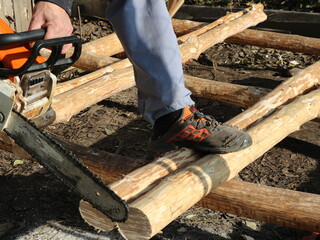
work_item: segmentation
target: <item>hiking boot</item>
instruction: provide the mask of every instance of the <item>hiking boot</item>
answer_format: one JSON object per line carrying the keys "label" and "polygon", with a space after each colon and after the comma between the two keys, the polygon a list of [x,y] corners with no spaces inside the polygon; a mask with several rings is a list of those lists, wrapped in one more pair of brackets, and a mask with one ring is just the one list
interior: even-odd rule
{"label": "hiking boot", "polygon": [[[188,106],[181,110],[181,115],[171,126],[166,132],[160,135],[154,134],[149,141],[149,146],[151,150],[158,152],[162,152],[177,149],[182,147],[186,147],[209,153],[227,153],[237,151],[249,147],[252,143],[251,137],[247,133],[237,129],[237,128],[229,125],[220,123],[210,116],[205,115],[192,106]],[[153,133],[157,132],[155,128]]]}

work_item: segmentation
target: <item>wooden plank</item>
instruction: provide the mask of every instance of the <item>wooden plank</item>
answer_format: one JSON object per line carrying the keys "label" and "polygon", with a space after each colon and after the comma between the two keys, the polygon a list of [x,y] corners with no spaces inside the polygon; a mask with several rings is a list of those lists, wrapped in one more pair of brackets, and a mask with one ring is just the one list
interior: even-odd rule
{"label": "wooden plank", "polygon": [[32,0],[13,0],[13,7],[15,19],[15,30],[18,32],[24,31],[28,30],[29,23],[31,19],[32,15]]}
{"label": "wooden plank", "polygon": [[[313,37],[320,37],[320,13],[310,13],[290,11],[266,10],[264,12],[268,15],[268,19],[264,22],[259,24],[258,27],[263,28],[267,28],[281,30],[289,33]],[[179,19],[184,19],[198,21],[211,22],[223,16],[228,12],[235,12],[243,9],[235,8],[216,7],[200,6],[195,6],[185,5],[180,8],[175,17]]]}
{"label": "wooden plank", "polygon": [[5,22],[9,24],[10,27],[14,29],[15,25],[14,24],[14,17],[12,1],[10,0],[0,0],[0,16]]}

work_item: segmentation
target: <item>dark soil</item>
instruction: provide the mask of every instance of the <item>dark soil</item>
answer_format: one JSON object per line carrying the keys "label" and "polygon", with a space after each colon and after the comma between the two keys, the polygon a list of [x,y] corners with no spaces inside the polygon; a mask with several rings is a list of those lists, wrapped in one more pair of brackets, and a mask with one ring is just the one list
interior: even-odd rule
{"label": "dark soil", "polygon": [[[85,231],[93,231],[93,229],[85,224],[78,213],[79,198],[37,163],[26,160],[21,161],[9,152],[0,151],[0,184],[1,188],[0,203],[0,239],[15,239],[19,236],[39,226],[45,225],[51,222],[57,222],[62,225]],[[154,159],[156,155],[147,149],[147,141],[151,134],[151,126],[142,118],[137,109],[137,88],[131,88],[99,103],[83,111],[74,117],[67,123],[47,127],[47,131],[60,138],[85,146],[89,146],[106,151],[136,158]],[[317,61],[318,57],[281,51],[229,44],[222,44],[213,47],[201,55],[199,59],[186,64],[184,68],[186,73],[200,77],[239,84],[273,88],[299,70]],[[270,186],[320,194],[320,122],[310,122],[302,126],[300,130],[289,136],[242,171],[239,175],[242,180]],[[182,240],[203,240],[246,239],[265,240],[284,239],[289,240],[300,239],[310,233],[304,231],[256,221],[228,214],[197,207],[193,207],[152,239],[157,240],[177,239]],[[217,120],[224,122],[241,112],[241,108],[204,99],[195,99],[198,108],[207,114],[213,115]],[[95,31],[94,37],[101,37],[103,28],[108,24],[102,21],[87,21]],[[91,30],[83,38],[93,35]],[[315,209],[316,215],[319,210]]]}

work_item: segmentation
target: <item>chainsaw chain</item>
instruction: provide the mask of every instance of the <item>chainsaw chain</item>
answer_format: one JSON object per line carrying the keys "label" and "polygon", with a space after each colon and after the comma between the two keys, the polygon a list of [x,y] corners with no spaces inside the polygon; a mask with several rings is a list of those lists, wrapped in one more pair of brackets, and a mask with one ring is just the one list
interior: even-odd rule
{"label": "chainsaw chain", "polygon": [[[117,199],[118,202],[127,207],[126,202],[122,199],[103,182],[102,179],[97,176],[93,173],[82,163],[78,160],[72,152],[67,150],[59,143],[55,140],[48,134],[37,127],[34,122],[24,116],[15,110],[12,110],[17,114],[27,123],[31,125],[38,133],[42,135],[49,140],[53,147],[59,150],[71,161],[88,176],[101,186],[103,186],[106,191],[115,199]],[[99,206],[95,205],[92,201],[84,196],[77,190],[76,186],[74,186],[68,182],[65,182],[63,178],[60,177],[58,173],[57,173],[52,169],[48,167],[43,159],[39,159],[36,154],[31,151],[20,141],[12,136],[5,128],[3,131],[15,141],[18,145],[24,149],[34,158],[50,172],[54,174],[60,181],[66,185],[75,192],[79,196],[84,200],[90,203],[95,208],[108,216],[111,220],[115,222],[120,222],[114,218],[103,209]],[[128,211],[126,211],[126,215],[122,222],[124,222],[128,217]]]}

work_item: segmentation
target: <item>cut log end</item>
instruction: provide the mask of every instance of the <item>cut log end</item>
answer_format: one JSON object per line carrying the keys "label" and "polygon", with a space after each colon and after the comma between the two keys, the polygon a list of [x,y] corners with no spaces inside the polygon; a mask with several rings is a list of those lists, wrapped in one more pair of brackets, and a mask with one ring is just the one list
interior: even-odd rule
{"label": "cut log end", "polygon": [[91,204],[83,200],[81,200],[79,206],[79,211],[82,217],[89,225],[94,226],[95,229],[102,231],[110,232],[116,228],[116,223],[112,222],[108,217],[98,210],[94,208]]}
{"label": "cut log end", "polygon": [[[136,208],[130,207],[129,210],[129,216],[128,220],[124,223],[116,223],[119,227],[118,231],[122,236],[123,237],[128,240],[130,239],[141,240],[147,240],[151,238],[154,234],[152,231],[152,227],[150,222],[146,214],[145,214],[140,210]],[[161,217],[160,215],[159,218]]]}

